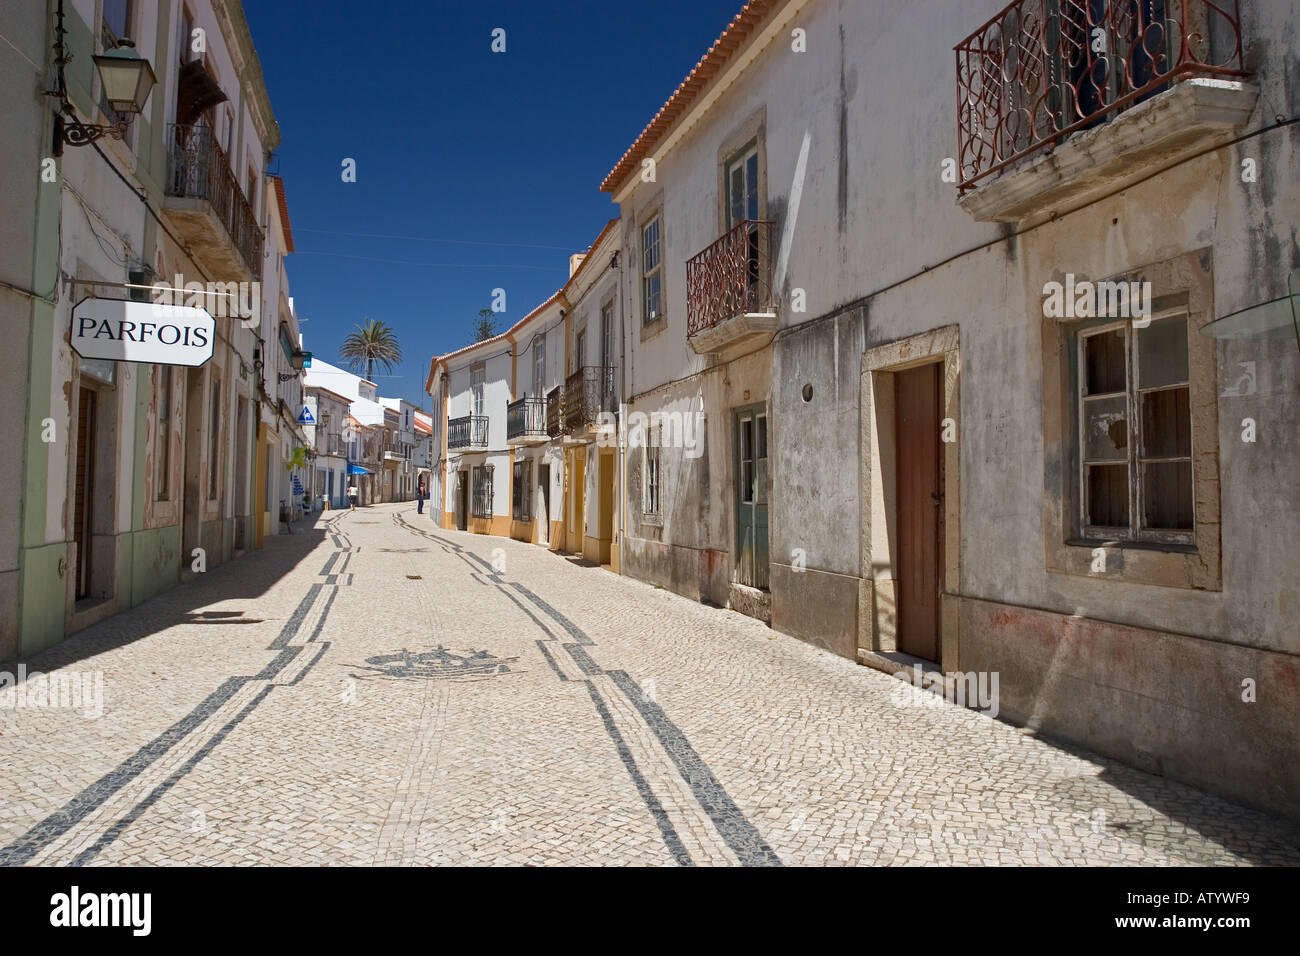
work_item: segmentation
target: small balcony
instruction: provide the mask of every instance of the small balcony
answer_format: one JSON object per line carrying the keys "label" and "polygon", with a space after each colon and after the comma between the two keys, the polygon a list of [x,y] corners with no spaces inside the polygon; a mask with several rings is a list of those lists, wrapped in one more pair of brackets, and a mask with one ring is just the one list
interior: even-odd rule
{"label": "small balcony", "polygon": [[686,274],[688,343],[697,354],[737,355],[770,343],[778,328],[777,301],[772,282],[772,266],[775,248],[775,222],[763,220],[745,220],[738,223],[721,238],[688,261]]}
{"label": "small balcony", "polygon": [[956,176],[961,205],[980,221],[1019,221],[1069,205],[1076,205],[1123,187],[1197,152],[1227,141],[1250,118],[1259,90],[1244,83],[1241,26],[1237,0],[1016,0],[955,47],[958,131]]}
{"label": "small balcony", "polygon": [[168,166],[163,207],[169,224],[198,257],[206,270],[218,281],[247,281],[261,279],[264,235],[253,209],[242,192],[227,157],[208,126],[170,124],[167,128]]}
{"label": "small balcony", "polygon": [[489,416],[464,416],[448,420],[447,448],[452,449],[471,450],[486,449],[488,445]]}
{"label": "small balcony", "polygon": [[523,397],[507,405],[507,444],[511,446],[545,444],[549,439],[547,428],[547,405],[544,399],[537,397]]}
{"label": "small balcony", "polygon": [[616,369],[612,366],[587,366],[578,369],[567,378],[564,390],[563,418],[566,437],[576,441],[586,441],[593,437],[602,413],[614,413],[617,409],[618,396],[615,389]]}
{"label": "small balcony", "polygon": [[547,392],[546,401],[546,433],[549,439],[559,438],[563,433],[563,425],[561,413],[563,390],[559,385]]}

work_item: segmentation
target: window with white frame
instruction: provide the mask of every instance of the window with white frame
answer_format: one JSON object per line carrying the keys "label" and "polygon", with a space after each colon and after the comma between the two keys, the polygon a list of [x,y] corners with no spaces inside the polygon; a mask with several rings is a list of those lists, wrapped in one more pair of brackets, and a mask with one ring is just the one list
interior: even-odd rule
{"label": "window with white frame", "polygon": [[642,230],[642,290],[643,324],[650,324],[663,316],[662,291],[661,217],[656,216]]}
{"label": "window with white frame", "polygon": [[660,426],[656,425],[647,432],[645,448],[643,450],[643,473],[642,477],[643,497],[642,513],[649,515],[660,515],[661,469]]}
{"label": "window with white frame", "polygon": [[614,304],[612,300],[601,306],[601,365],[608,368],[613,366],[613,314]]}
{"label": "window with white frame", "polygon": [[1078,331],[1076,385],[1078,427],[1076,445],[1079,468],[1079,521],[1084,538],[1195,544],[1195,504],[1189,374],[1188,323],[1185,313],[1152,320],[1146,328],[1119,322]]}
{"label": "window with white frame", "polygon": [[486,372],[485,364],[480,363],[471,368],[470,377],[470,384],[472,400],[472,415],[479,417],[483,415]]}
{"label": "window with white frame", "polygon": [[533,397],[543,397],[545,389],[545,339],[543,335],[536,335],[533,340]]}

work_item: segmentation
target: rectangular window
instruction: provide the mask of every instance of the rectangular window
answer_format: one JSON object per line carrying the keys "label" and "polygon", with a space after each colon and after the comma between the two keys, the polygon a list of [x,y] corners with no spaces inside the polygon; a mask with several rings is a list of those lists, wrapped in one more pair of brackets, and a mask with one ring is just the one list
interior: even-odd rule
{"label": "rectangular window", "polygon": [[643,323],[648,324],[662,317],[662,272],[661,249],[661,218],[656,216],[642,231],[642,267]]}
{"label": "rectangular window", "polygon": [[513,519],[517,521],[530,521],[531,475],[531,460],[522,460],[514,463],[513,468],[512,497],[512,511]]}
{"label": "rectangular window", "polygon": [[611,301],[602,306],[601,311],[601,365],[605,367],[613,367],[613,302]]}
{"label": "rectangular window", "polygon": [[471,514],[477,518],[491,518],[493,514],[493,465],[474,467],[472,474],[472,495]]}
{"label": "rectangular window", "polygon": [[586,350],[585,327],[577,330],[575,335],[574,356],[574,372],[584,367],[586,360]]}
{"label": "rectangular window", "polygon": [[1152,321],[1148,327],[1133,327],[1126,323],[1080,332],[1078,338],[1076,390],[1078,405],[1079,516],[1084,536],[1091,538],[1193,544],[1195,532],[1187,318],[1184,314]]}
{"label": "rectangular window", "polygon": [[660,515],[660,502],[661,480],[660,435],[659,426],[655,426],[647,433],[647,441],[643,456],[643,513],[650,515]]}
{"label": "rectangular window", "polygon": [[739,435],[740,449],[740,499],[743,504],[766,504],[767,466],[767,414],[760,413],[751,417],[747,415],[741,419]]}
{"label": "rectangular window", "polygon": [[165,366],[157,366],[156,394],[157,442],[155,450],[155,482],[156,500],[165,501],[169,499],[170,457],[170,416],[172,400],[172,368]]}
{"label": "rectangular window", "polygon": [[115,48],[121,39],[131,37],[132,5],[131,0],[103,0],[102,15],[103,49],[107,52]]}
{"label": "rectangular window", "polygon": [[180,20],[180,41],[178,49],[180,62],[183,64],[189,61],[194,55],[193,46],[194,17],[189,8],[183,5]]}
{"label": "rectangular window", "polygon": [[473,414],[475,417],[484,415],[484,392],[486,372],[484,363],[471,368],[470,376]]}
{"label": "rectangular window", "polygon": [[533,396],[538,397],[544,396],[545,380],[545,337],[540,335],[535,337],[533,341],[534,363]]}
{"label": "rectangular window", "polygon": [[220,461],[220,384],[219,380],[214,379],[212,383],[210,417],[210,452],[208,498],[215,501],[218,496],[218,481]]}
{"label": "rectangular window", "polygon": [[728,230],[744,220],[757,220],[759,216],[758,169],[758,153],[756,145],[751,145],[727,166],[726,174],[727,186],[727,202],[726,215]]}
{"label": "rectangular window", "polygon": [[[107,53],[117,48],[119,41],[125,38],[132,38],[132,26],[134,10],[132,0],[103,0],[100,31],[102,52]],[[116,123],[125,118],[110,106],[105,92],[101,84],[99,103],[100,110],[110,123]],[[130,124],[122,138],[127,145],[133,145],[135,124]]]}

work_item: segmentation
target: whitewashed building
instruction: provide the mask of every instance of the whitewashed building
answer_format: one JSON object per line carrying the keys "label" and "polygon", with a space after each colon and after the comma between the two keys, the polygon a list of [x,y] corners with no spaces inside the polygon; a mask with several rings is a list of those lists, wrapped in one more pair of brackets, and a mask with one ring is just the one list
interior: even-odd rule
{"label": "whitewashed building", "polygon": [[[620,206],[629,322],[628,409],[660,420],[650,448],[629,450],[623,572],[770,620],[772,626],[886,671],[914,662],[946,672],[999,672],[1004,717],[1254,804],[1300,816],[1300,629],[1295,628],[1300,517],[1293,492],[1300,459],[1300,355],[1292,328],[1265,330],[1299,258],[1293,233],[1300,211],[1296,9],[1264,0],[1062,4],[1049,0],[960,4],[756,0],[747,4],[602,183]],[[1209,323],[1232,314],[1240,337],[1219,339]]]}

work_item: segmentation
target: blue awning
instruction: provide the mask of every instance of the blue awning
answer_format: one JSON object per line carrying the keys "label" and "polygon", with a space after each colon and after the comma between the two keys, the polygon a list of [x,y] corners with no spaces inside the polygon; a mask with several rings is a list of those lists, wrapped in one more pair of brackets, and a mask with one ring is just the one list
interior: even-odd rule
{"label": "blue awning", "polygon": [[354,475],[369,475],[370,471],[361,466],[350,464],[347,467],[347,474]]}

